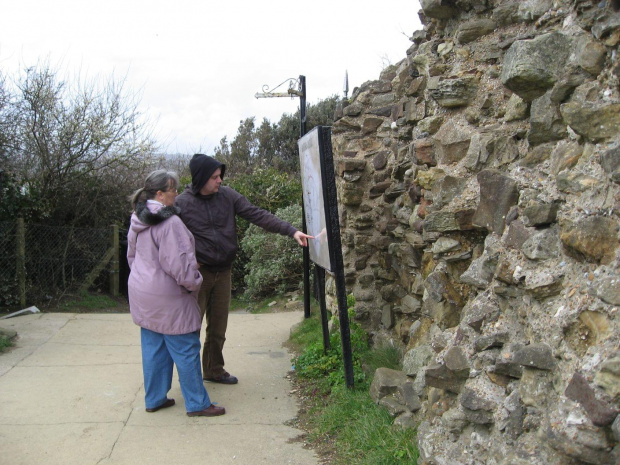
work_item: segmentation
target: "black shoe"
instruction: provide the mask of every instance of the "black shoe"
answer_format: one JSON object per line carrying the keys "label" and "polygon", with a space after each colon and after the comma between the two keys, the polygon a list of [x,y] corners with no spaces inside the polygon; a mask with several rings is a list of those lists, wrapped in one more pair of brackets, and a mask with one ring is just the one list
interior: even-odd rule
{"label": "black shoe", "polygon": [[224,373],[218,376],[212,377],[205,377],[204,380],[217,383],[226,384],[235,384],[239,383],[237,377],[233,376],[226,372],[224,372]]}
{"label": "black shoe", "polygon": [[175,400],[171,398],[168,398],[164,403],[157,407],[153,408],[146,408],[146,411],[150,413],[156,412],[161,409],[167,408],[172,406],[175,405]]}

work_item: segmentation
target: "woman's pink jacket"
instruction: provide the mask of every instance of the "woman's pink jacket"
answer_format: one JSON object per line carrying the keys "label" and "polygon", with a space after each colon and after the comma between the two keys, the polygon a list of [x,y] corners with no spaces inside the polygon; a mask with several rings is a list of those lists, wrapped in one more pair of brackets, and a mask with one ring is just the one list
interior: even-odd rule
{"label": "woman's pink jacket", "polygon": [[165,207],[159,203],[136,204],[136,211],[132,214],[128,238],[127,258],[131,270],[128,282],[128,290],[130,310],[134,323],[144,328],[158,333],[172,335],[191,333],[201,328],[201,317],[197,297],[202,281],[195,255],[193,236],[177,215],[176,207]]}

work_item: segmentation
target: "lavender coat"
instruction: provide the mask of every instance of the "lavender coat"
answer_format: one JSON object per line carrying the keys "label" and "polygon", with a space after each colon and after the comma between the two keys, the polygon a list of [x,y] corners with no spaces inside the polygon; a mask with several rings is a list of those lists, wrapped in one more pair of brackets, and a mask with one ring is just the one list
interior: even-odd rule
{"label": "lavender coat", "polygon": [[175,207],[167,207],[149,202],[136,205],[136,212],[132,213],[128,239],[127,259],[131,270],[128,282],[128,289],[130,310],[134,323],[142,327],[158,333],[171,335],[191,333],[200,329],[201,320],[197,297],[202,281],[195,256],[194,238],[177,215],[178,211]]}

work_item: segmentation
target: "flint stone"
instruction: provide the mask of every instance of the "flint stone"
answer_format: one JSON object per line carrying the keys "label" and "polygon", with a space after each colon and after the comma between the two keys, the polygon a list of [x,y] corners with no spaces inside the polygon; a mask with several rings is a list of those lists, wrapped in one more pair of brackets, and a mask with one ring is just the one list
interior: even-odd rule
{"label": "flint stone", "polygon": [[436,150],[436,158],[438,162],[447,165],[458,162],[466,156],[468,151],[472,135],[472,131],[468,126],[456,125],[451,121],[447,124],[443,124],[433,137]]}
{"label": "flint stone", "polygon": [[531,234],[529,230],[525,227],[521,221],[514,221],[509,224],[508,231],[504,238],[504,244],[508,247],[516,249],[520,249],[523,244],[527,241]]}
{"label": "flint stone", "polygon": [[620,127],[620,104],[616,103],[573,101],[560,105],[560,111],[564,119],[573,130],[578,134],[592,141],[598,141],[617,137],[618,131],[618,127]]}
{"label": "flint stone", "polygon": [[608,150],[601,155],[601,159],[600,163],[606,173],[610,174],[613,181],[620,184],[620,145]]}
{"label": "flint stone", "polygon": [[469,363],[466,355],[461,347],[457,346],[454,346],[448,349],[444,357],[445,367],[460,378],[466,379],[469,377],[470,369]]}
{"label": "flint stone", "polygon": [[425,16],[430,18],[443,19],[448,19],[458,14],[458,10],[454,4],[453,0],[420,0],[420,5]]}
{"label": "flint stone", "polygon": [[464,412],[456,408],[452,408],[444,413],[441,417],[441,423],[448,432],[455,434],[460,434],[468,423],[467,419]]}
{"label": "flint stone", "polygon": [[418,165],[436,166],[436,162],[433,147],[432,140],[425,138],[414,141],[411,146],[412,152],[412,158],[414,163]]}
{"label": "flint stone", "polygon": [[[373,214],[363,214],[352,218],[352,227],[359,230],[368,229],[372,227],[375,223],[375,218]],[[345,203],[343,199],[343,204],[350,205],[357,205],[362,202],[360,197],[359,203]]]}
{"label": "flint stone", "polygon": [[590,287],[590,291],[600,299],[609,304],[613,305],[620,306],[620,278],[616,275],[612,276],[606,276],[595,280]]}
{"label": "flint stone", "polygon": [[417,102],[412,99],[405,104],[404,117],[405,122],[410,123],[415,123],[425,118],[426,112],[426,101]]}
{"label": "flint stone", "polygon": [[379,127],[384,123],[384,119],[376,117],[368,117],[364,119],[361,127],[362,133],[366,135],[376,132]]}
{"label": "flint stone", "polygon": [[382,152],[377,153],[373,159],[372,162],[373,166],[375,170],[382,170],[386,167],[389,155],[389,152],[385,151],[380,151]]}
{"label": "flint stone", "polygon": [[556,179],[556,183],[559,190],[567,193],[578,194],[583,192],[595,190],[596,188],[601,187],[603,182],[599,178],[582,173],[566,170],[560,173],[559,173]]}
{"label": "flint stone", "polygon": [[387,407],[392,415],[395,416],[406,411],[415,412],[421,408],[421,404],[414,388],[413,381],[402,372],[382,367],[376,370],[370,390],[371,398],[378,404]]}
{"label": "flint stone", "polygon": [[599,371],[596,375],[594,381],[599,386],[611,397],[616,400],[620,399],[620,356],[615,356],[603,362]]}
{"label": "flint stone", "polygon": [[478,85],[478,81],[476,77],[470,76],[452,79],[441,79],[435,83],[429,82],[428,88],[430,96],[441,106],[445,108],[455,108],[469,105],[476,96]]}
{"label": "flint stone", "polygon": [[612,219],[600,216],[593,216],[574,222],[566,222],[561,225],[560,239],[562,243],[574,256],[593,262],[599,262],[611,260],[615,251],[618,246],[617,231],[618,223]]}
{"label": "flint stone", "polygon": [[473,225],[484,228],[501,236],[504,230],[506,217],[511,207],[518,204],[519,193],[517,183],[510,178],[505,176],[498,171],[494,170],[485,170],[478,173],[477,178],[480,185],[480,203],[472,220]]}
{"label": "flint stone", "polygon": [[439,115],[440,116],[431,116],[427,117],[420,121],[417,125],[418,130],[422,133],[435,134],[441,127],[443,123],[443,116]]}
{"label": "flint stone", "polygon": [[552,448],[562,455],[578,461],[578,463],[597,465],[618,465],[618,457],[613,449],[613,445],[607,436],[605,429],[588,425],[571,425],[564,421],[550,421],[548,427],[541,430],[544,435],[541,440],[546,442]]}
{"label": "flint stone", "polygon": [[378,405],[383,407],[387,409],[391,417],[396,417],[403,413],[407,411],[406,406],[398,399],[394,396],[387,396],[380,399],[377,403]]}
{"label": "flint stone", "polygon": [[576,41],[574,52],[576,56],[575,59],[576,63],[583,69],[594,76],[598,76],[603,69],[607,51],[604,45],[594,39],[588,34],[582,34]]}
{"label": "flint stone", "polygon": [[400,415],[394,420],[393,424],[400,427],[404,430],[416,428],[418,422],[415,417],[411,412],[405,412]]}
{"label": "flint stone", "polygon": [[456,35],[457,40],[462,44],[466,44],[494,31],[497,25],[492,19],[481,19],[477,20],[470,20],[460,25]]}
{"label": "flint stone", "polygon": [[517,390],[514,390],[504,401],[504,408],[509,412],[508,417],[500,428],[513,439],[515,439],[521,435],[523,431],[523,423],[525,415],[525,411]]}
{"label": "flint stone", "polygon": [[423,228],[425,233],[439,232],[460,231],[470,230],[474,228],[472,224],[474,214],[474,210],[448,211],[443,211],[428,213],[424,219]]}
{"label": "flint stone", "polygon": [[410,295],[405,295],[401,301],[402,313],[407,314],[416,314],[421,308],[421,304],[420,300]]}
{"label": "flint stone", "polygon": [[520,350],[523,346],[517,343],[513,343],[504,346],[493,368],[493,372],[499,374],[509,376],[512,378],[521,378],[523,373],[523,368],[521,365],[514,361],[514,355],[516,351]]}
{"label": "flint stone", "polygon": [[391,395],[397,392],[400,387],[408,381],[407,375],[401,371],[391,369],[383,367],[376,369],[371,385],[369,393],[374,402],[376,403],[384,397]]}
{"label": "flint stone", "polygon": [[453,176],[447,175],[434,183],[431,190],[434,208],[441,209],[452,201],[456,197],[462,194],[465,188],[466,183],[466,179],[460,177],[458,178]]}
{"label": "flint stone", "polygon": [[474,347],[475,352],[479,352],[493,348],[501,347],[510,340],[510,333],[503,331],[505,332],[500,332],[483,336],[481,336],[475,340]]}
{"label": "flint stone", "polygon": [[594,425],[601,427],[612,425],[619,412],[606,402],[596,398],[594,390],[589,384],[583,375],[575,373],[571,379],[565,391],[565,395],[581,405]]}
{"label": "flint stone", "polygon": [[513,362],[529,368],[536,368],[542,370],[552,370],[556,365],[551,348],[548,344],[541,343],[527,345],[516,352],[513,357]]}
{"label": "flint stone", "polygon": [[559,209],[559,203],[542,204],[537,204],[526,207],[523,212],[524,222],[525,226],[545,226],[556,222],[557,217],[557,213]]}
{"label": "flint stone", "polygon": [[390,181],[384,181],[375,184],[370,188],[369,193],[369,197],[372,199],[380,196],[391,186],[392,182]]}
{"label": "flint stone", "polygon": [[478,332],[480,332],[483,324],[489,324],[497,320],[500,314],[500,308],[496,303],[490,300],[476,299],[472,304],[466,307],[463,312],[462,323],[466,324]]}
{"label": "flint stone", "polygon": [[519,40],[514,42],[505,54],[501,76],[501,80],[504,85],[521,97],[524,101],[530,102],[544,94],[548,89],[552,88],[569,57],[571,50],[571,39],[557,31],[534,38],[530,40]]}
{"label": "flint stone", "polygon": [[544,260],[557,257],[559,252],[559,242],[557,230],[553,228],[547,228],[532,235],[524,242],[521,248],[522,251],[526,257],[532,260]]}
{"label": "flint stone", "polygon": [[459,249],[461,245],[459,241],[442,236],[434,243],[431,250],[433,254],[442,254],[450,252]]}
{"label": "flint stone", "polygon": [[[339,134],[344,132],[355,131],[360,131],[361,127],[358,121],[349,117],[345,116],[335,122],[332,127],[332,133]],[[350,106],[345,109],[345,113],[346,111]]]}
{"label": "flint stone", "polygon": [[513,162],[519,155],[517,145],[512,137],[500,134],[486,133],[482,134],[476,132],[472,137],[468,151],[465,160],[465,167],[472,171],[477,171],[484,167],[489,168],[496,168]]}
{"label": "flint stone", "polygon": [[403,371],[408,376],[415,377],[421,369],[428,365],[434,354],[433,350],[430,346],[425,344],[426,345],[421,345],[410,350],[405,354],[403,361]]}
{"label": "flint stone", "polygon": [[550,397],[550,393],[553,393],[553,385],[548,372],[536,369],[524,368],[518,387],[518,391],[524,405],[542,411],[546,410]]}
{"label": "flint stone", "polygon": [[480,257],[472,261],[469,267],[459,278],[461,282],[480,288],[484,288],[492,281],[498,262],[498,239],[494,235],[489,235],[485,240],[485,246],[484,251]]}
{"label": "flint stone", "polygon": [[542,300],[559,294],[563,288],[564,275],[551,273],[546,271],[536,272],[527,274],[525,278],[525,289],[538,300]]}
{"label": "flint stone", "polygon": [[364,193],[363,188],[356,184],[347,182],[342,185],[341,190],[342,196],[341,200],[344,205],[352,206],[356,206],[362,203]]}
{"label": "flint stone", "polygon": [[563,119],[559,109],[559,105],[551,101],[549,93],[548,93],[534,100],[531,105],[530,114],[530,130],[528,134],[528,141],[532,146],[547,142],[563,139],[567,136],[566,124]]}
{"label": "flint stone", "polygon": [[542,163],[550,158],[553,149],[556,144],[554,143],[549,143],[536,146],[530,148],[525,157],[518,162],[522,166],[528,167],[535,168]]}
{"label": "flint stone", "polygon": [[506,112],[504,118],[505,121],[508,122],[523,120],[528,117],[528,112],[529,108],[528,103],[523,100],[516,94],[512,94],[507,104]]}
{"label": "flint stone", "polygon": [[493,423],[493,411],[496,407],[495,403],[479,395],[473,390],[465,387],[460,394],[460,402],[466,417],[470,422],[478,424],[488,424]]}
{"label": "flint stone", "polygon": [[424,378],[426,386],[430,386],[450,391],[458,394],[466,380],[457,376],[443,364],[432,364],[427,367],[424,374],[425,378]]}
{"label": "flint stone", "polygon": [[345,116],[349,116],[354,117],[358,116],[362,113],[363,109],[362,105],[358,103],[354,103],[350,105],[349,105],[343,109],[343,113]]}
{"label": "flint stone", "polygon": [[366,166],[366,160],[361,159],[349,158],[342,158],[337,161],[337,165],[336,170],[337,174],[342,177],[345,172],[352,171],[364,171]]}

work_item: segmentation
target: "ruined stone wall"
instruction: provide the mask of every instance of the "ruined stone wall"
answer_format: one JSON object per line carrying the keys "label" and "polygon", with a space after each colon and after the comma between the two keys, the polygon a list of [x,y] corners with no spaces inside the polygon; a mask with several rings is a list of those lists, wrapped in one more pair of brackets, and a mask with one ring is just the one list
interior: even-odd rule
{"label": "ruined stone wall", "polygon": [[[422,0],[420,16],[425,29],[414,33],[406,58],[383,71],[379,79],[364,83],[339,110],[331,133],[336,165],[347,292],[356,296],[355,318],[367,326],[375,344],[393,343],[404,350],[404,373],[379,369],[370,394],[392,412],[401,425],[419,425],[418,444],[423,464],[620,464],[620,272],[619,228],[620,212],[620,12],[617,0]],[[328,303],[335,310],[333,280],[328,281]]]}

